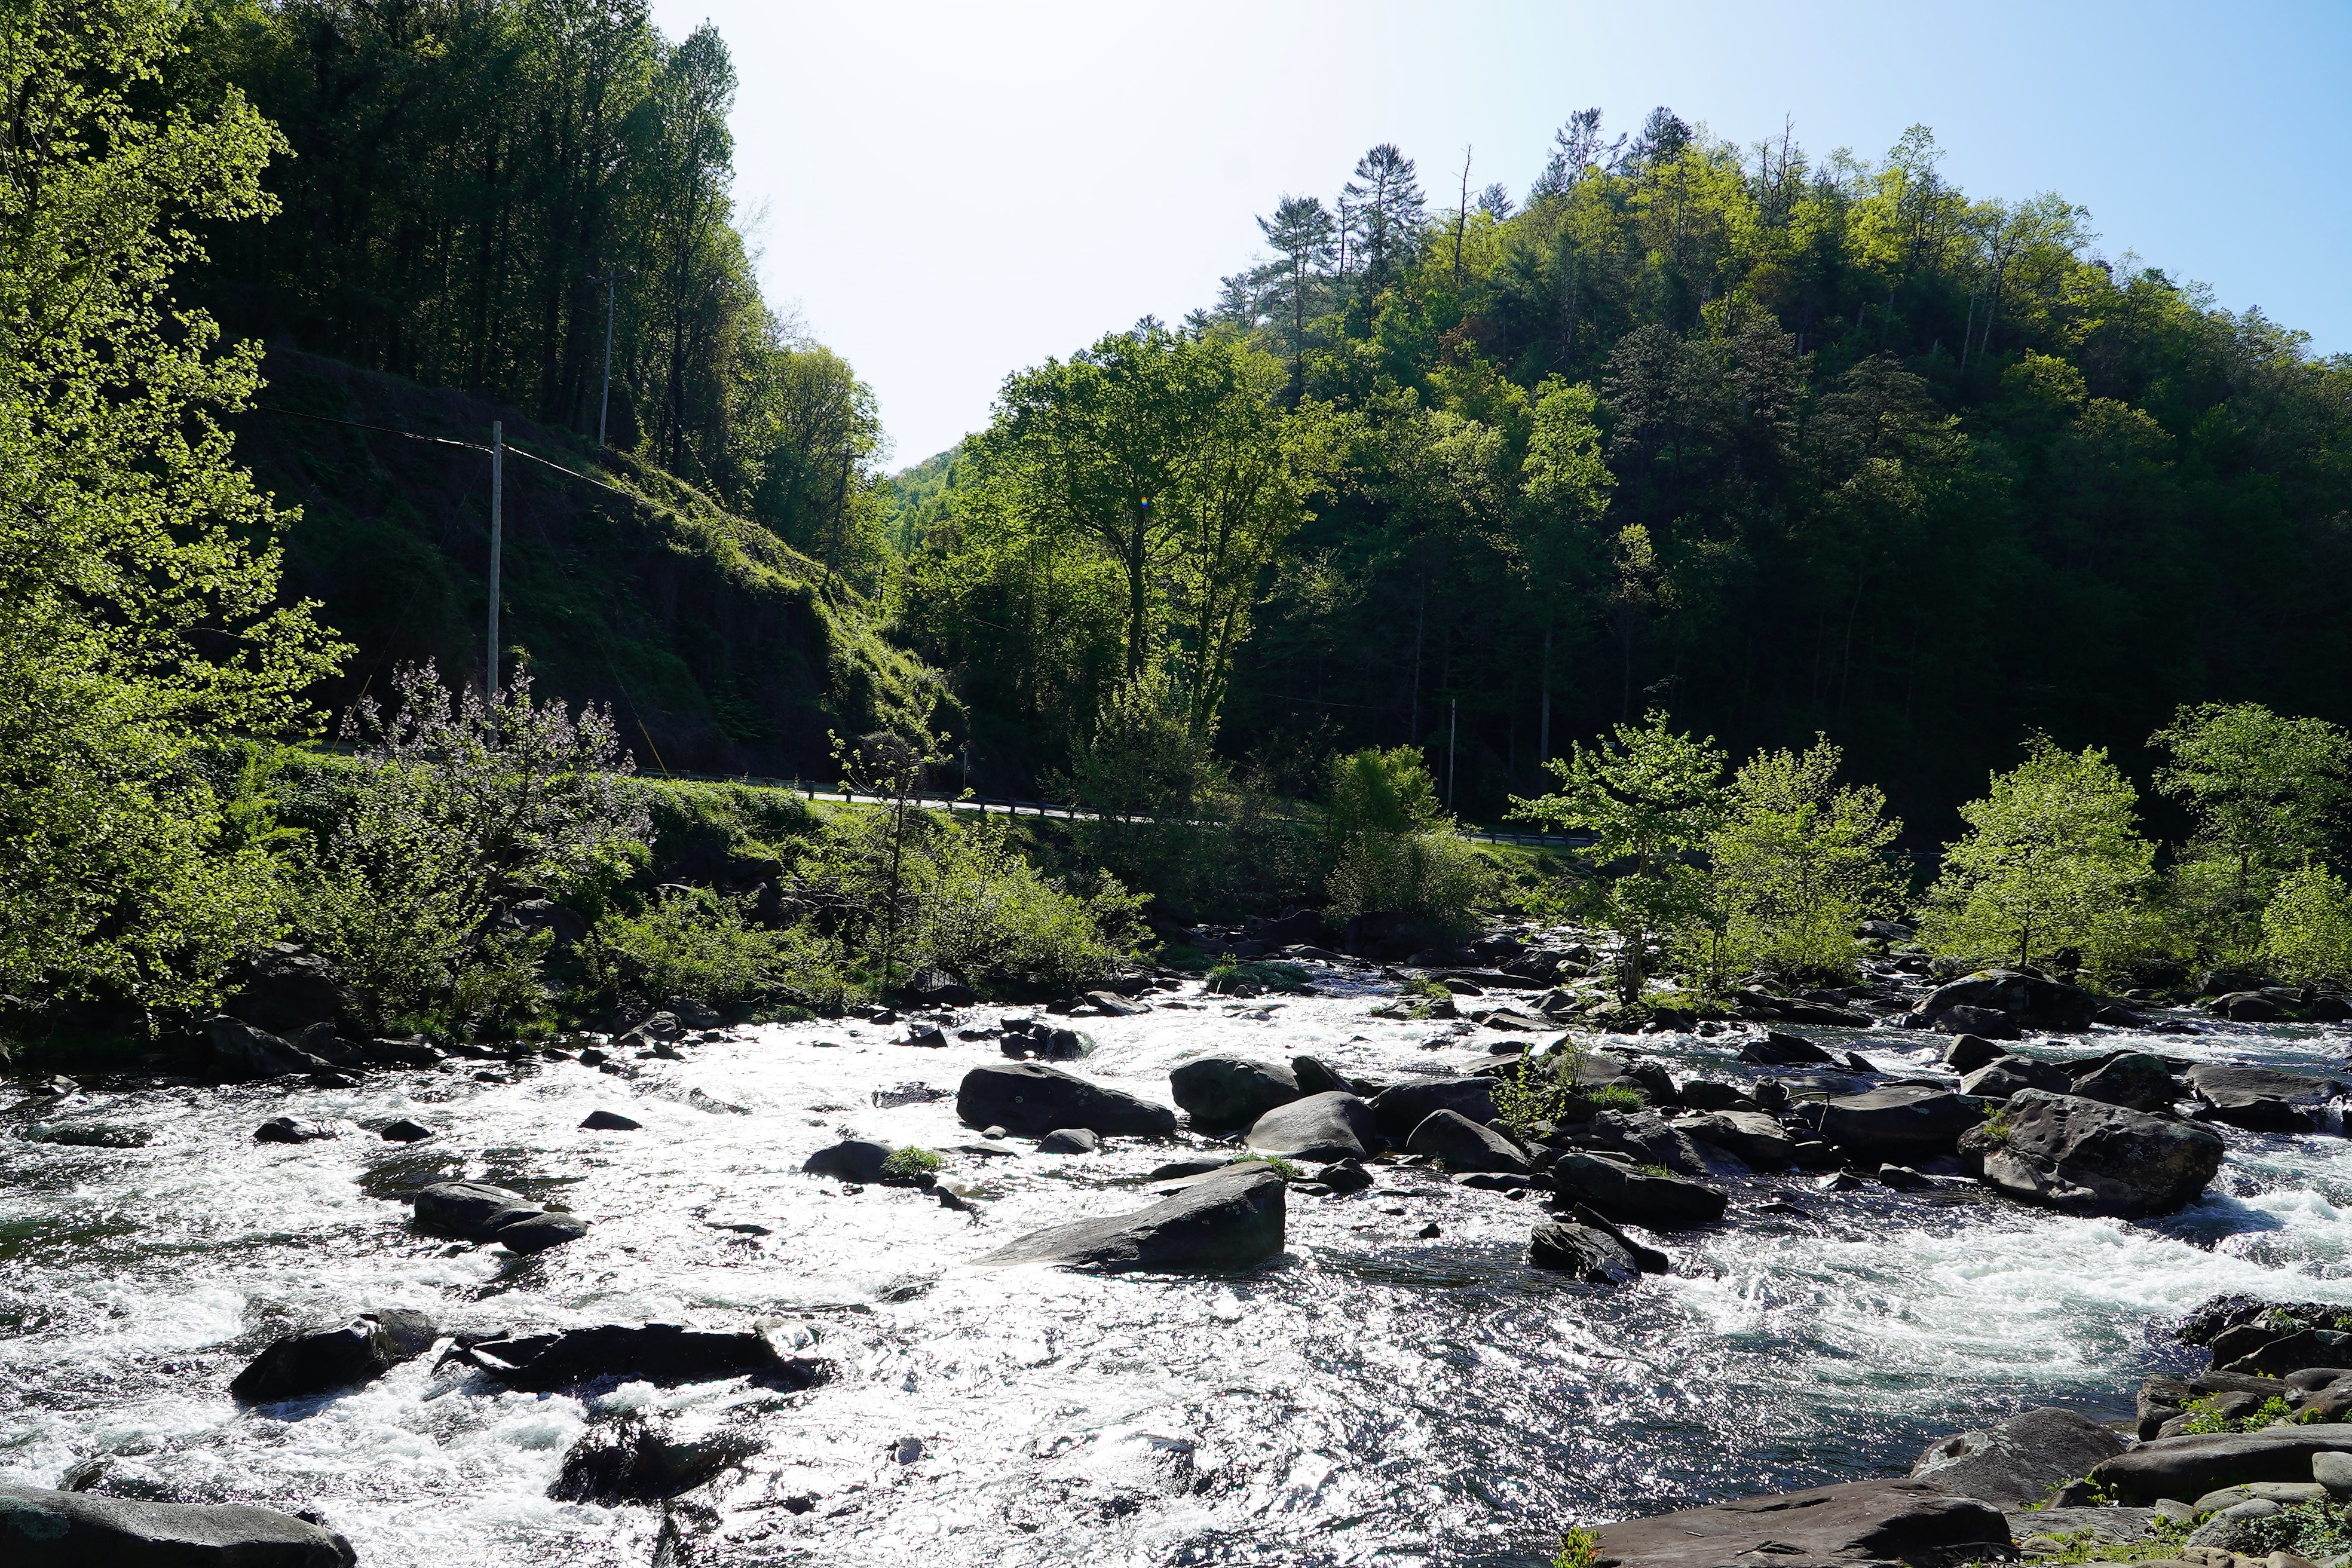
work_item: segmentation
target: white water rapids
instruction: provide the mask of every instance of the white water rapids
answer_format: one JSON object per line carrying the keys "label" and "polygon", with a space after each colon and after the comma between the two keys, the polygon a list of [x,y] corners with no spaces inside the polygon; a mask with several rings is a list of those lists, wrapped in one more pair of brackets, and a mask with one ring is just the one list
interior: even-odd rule
{"label": "white water rapids", "polygon": [[[1724,1226],[1663,1240],[1677,1269],[1612,1295],[1564,1284],[1524,1263],[1538,1205],[1413,1170],[1381,1166],[1371,1193],[1290,1198],[1287,1256],[1248,1277],[1183,1279],[969,1268],[969,1259],[1048,1223],[1144,1206],[1137,1177],[1184,1148],[1120,1138],[1100,1155],[953,1156],[945,1181],[977,1203],[965,1215],[915,1190],[844,1190],[798,1167],[842,1132],[937,1148],[969,1141],[950,1100],[877,1110],[873,1093],[915,1081],[949,1091],[996,1043],[904,1047],[902,1026],[833,1022],[747,1028],[625,1080],[559,1061],[496,1085],[454,1071],[376,1074],[348,1092],[260,1086],[131,1088],[0,1114],[0,1479],[50,1487],[77,1460],[109,1456],[106,1492],[320,1510],[369,1568],[652,1563],[663,1510],[550,1500],[562,1457],[601,1406],[747,1422],[766,1449],[719,1485],[719,1527],[688,1531],[678,1563],[839,1565],[1541,1564],[1565,1525],[1905,1469],[1930,1439],[2042,1403],[2122,1417],[2144,1373],[2197,1363],[2168,1333],[2179,1313],[2219,1290],[2352,1302],[2352,1142],[2229,1132],[2230,1160],[2202,1202],[2161,1223],[2066,1219],[1974,1195],[1821,1193],[1795,1175],[1742,1185]],[[629,1384],[599,1397],[504,1392],[428,1354],[358,1392],[254,1411],[228,1398],[229,1378],[277,1332],[379,1305],[424,1308],[449,1332],[656,1320],[724,1328],[802,1319],[839,1369],[832,1383],[793,1396],[732,1383],[666,1390]],[[1376,989],[1328,974],[1331,995],[1238,1005],[1187,991],[1143,1016],[1087,1021],[1100,1048],[1074,1069],[1165,1102],[1169,1068],[1206,1050],[1321,1058],[1342,1071],[1391,1080],[1466,1066],[1492,1037],[1370,1017]],[[594,1222],[587,1238],[529,1260],[415,1234],[401,1193],[459,1173],[560,1200]],[[2089,1045],[2316,1068],[2344,1062],[2346,1030],[2223,1026],[2140,1041],[2103,1029]],[[352,1127],[337,1142],[257,1144],[253,1127],[278,1115],[425,1121],[438,1136],[405,1148]],[[1730,1038],[1665,1036],[1623,1044],[1666,1058],[1676,1075],[1748,1079]],[[12,1135],[36,1119],[144,1128],[144,1148],[60,1147]],[[1928,1036],[1807,1031],[1908,1072],[1936,1060]],[[638,1119],[641,1131],[579,1131],[598,1106]]]}

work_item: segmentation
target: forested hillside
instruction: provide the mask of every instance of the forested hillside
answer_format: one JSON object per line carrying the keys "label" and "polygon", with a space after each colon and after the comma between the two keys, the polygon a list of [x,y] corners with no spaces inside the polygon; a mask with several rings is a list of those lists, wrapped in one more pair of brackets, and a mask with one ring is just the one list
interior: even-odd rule
{"label": "forested hillside", "polygon": [[1172,333],[1150,322],[1013,378],[944,496],[924,489],[925,542],[908,565],[901,623],[913,646],[964,685],[987,758],[1011,772],[1054,767],[1118,681],[1160,668],[1194,725],[1294,789],[1336,748],[1410,742],[1445,771],[1459,703],[1458,803],[1486,816],[1577,737],[1654,706],[1741,752],[1828,732],[1929,832],[2035,729],[2144,768],[2143,740],[2183,701],[2249,700],[2337,720],[2352,718],[2352,363],[2315,359],[2295,332],[2131,258],[2105,258],[2084,211],[2053,194],[2020,201],[1963,193],[1944,176],[1931,133],[1916,127],[1881,161],[1809,155],[1787,134],[1742,149],[1660,110],[1633,136],[1604,137],[1597,110],[1572,116],[1523,204],[1497,185],[1441,212],[1397,148],[1370,151],[1333,200],[1286,195],[1259,222],[1268,249]]}

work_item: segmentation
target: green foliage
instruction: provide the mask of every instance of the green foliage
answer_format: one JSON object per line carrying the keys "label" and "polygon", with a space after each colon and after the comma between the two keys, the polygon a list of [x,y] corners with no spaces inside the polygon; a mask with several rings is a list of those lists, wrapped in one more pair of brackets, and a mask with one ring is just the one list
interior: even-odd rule
{"label": "green foliage", "polygon": [[1309,988],[1309,973],[1299,964],[1276,961],[1238,962],[1229,954],[1207,972],[1205,988],[1215,994],[1250,996],[1269,991],[1291,994],[1304,993]]}
{"label": "green foliage", "polygon": [[1108,977],[1114,965],[1132,956],[1148,938],[1139,915],[1149,896],[1129,892],[1114,877],[1098,875],[1082,890],[1048,878],[1018,851],[1002,824],[939,823],[927,837],[916,882],[921,913],[913,945],[924,961],[950,969],[976,984],[1072,993]]}
{"label": "green foliage", "polygon": [[751,924],[745,901],[696,888],[666,892],[634,917],[615,910],[599,921],[581,945],[580,961],[588,984],[597,994],[614,1002],[629,995],[656,1003],[686,996],[721,1009],[762,998],[782,974],[782,945],[776,933]]}
{"label": "green foliage", "polygon": [[2093,940],[2104,915],[2137,897],[2149,880],[2153,850],[2136,827],[2137,792],[2097,747],[2069,754],[2038,734],[2028,742],[2026,762],[1992,780],[1988,796],[1959,808],[1968,832],[1946,848],[1943,872],[1927,895],[1920,938],[1933,952],[1972,961],[1996,960],[2024,963],[2069,949],[2078,952]]}
{"label": "green foliage", "polygon": [[2282,978],[2294,984],[2352,981],[2352,889],[2333,871],[2322,866],[2305,866],[2281,878],[2262,916],[2262,955]]}
{"label": "green foliage", "polygon": [[1591,1096],[1580,1094],[1575,1086],[1576,1068],[1582,1053],[1578,1052],[1549,1059],[1524,1058],[1512,1071],[1496,1078],[1493,1097],[1497,1117],[1512,1135],[1523,1142],[1533,1137],[1539,1123],[1562,1121],[1572,1101],[1581,1099],[1590,1102]]}
{"label": "green foliage", "polygon": [[1580,1092],[1578,1097],[1597,1110],[1637,1110],[1647,1105],[1646,1098],[1638,1090],[1625,1085],[1604,1085]]}
{"label": "green foliage", "polygon": [[924,1175],[933,1174],[945,1168],[946,1161],[939,1153],[916,1146],[904,1146],[893,1151],[884,1163],[882,1169],[886,1179],[913,1183]]}
{"label": "green foliage", "polygon": [[1288,1183],[1307,1180],[1307,1173],[1295,1163],[1279,1157],[1252,1154],[1242,1154],[1230,1161],[1228,1164],[1260,1163],[1275,1171]]}
{"label": "green foliage", "polygon": [[1327,884],[1332,916],[1342,919],[1369,914],[1399,915],[1443,930],[1462,929],[1490,887],[1484,866],[1456,832],[1437,801],[1434,786],[1418,752],[1408,746],[1383,751],[1369,750],[1334,759],[1328,774],[1325,821],[1332,868]]}
{"label": "green foliage", "polygon": [[1591,834],[1595,842],[1579,854],[1598,873],[1589,902],[1592,913],[1621,938],[1614,963],[1619,994],[1628,1004],[1638,999],[1651,969],[1650,944],[1663,934],[1690,924],[1705,905],[1707,879],[1695,859],[1724,820],[1723,753],[1711,742],[1670,731],[1665,713],[1653,710],[1641,728],[1622,724],[1590,748],[1579,742],[1570,757],[1547,763],[1561,784],[1556,795],[1512,801],[1512,816]]}
{"label": "green foliage", "polygon": [[1561,1533],[1559,1549],[1552,1561],[1552,1568],[1594,1568],[1598,1552],[1597,1538],[1591,1531],[1580,1526],[1573,1526]]}
{"label": "green foliage", "polygon": [[2352,1511],[2333,1499],[2284,1507],[2277,1514],[2240,1523],[2231,1547],[2238,1552],[2259,1555],[2283,1550],[2311,1561],[2322,1561],[2340,1556],[2352,1548]]}

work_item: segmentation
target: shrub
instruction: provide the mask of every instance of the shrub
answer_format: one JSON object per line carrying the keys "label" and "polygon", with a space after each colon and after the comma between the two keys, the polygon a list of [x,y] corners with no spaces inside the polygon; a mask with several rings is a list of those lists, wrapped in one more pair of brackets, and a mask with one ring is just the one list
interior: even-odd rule
{"label": "shrub", "polygon": [[1229,1165],[1252,1163],[1263,1163],[1274,1170],[1288,1183],[1306,1180],[1306,1173],[1302,1168],[1291,1161],[1279,1157],[1244,1153],[1235,1156],[1228,1162]]}
{"label": "shrub", "polygon": [[1237,962],[1229,954],[1207,972],[1206,986],[1212,993],[1246,996],[1270,991],[1296,994],[1306,992],[1309,986],[1309,973],[1299,964],[1281,962]]}
{"label": "shrub", "polygon": [[975,984],[1007,984],[1071,992],[1100,980],[1149,938],[1138,917],[1149,896],[1130,893],[1110,874],[1098,872],[1090,889],[1079,894],[1044,876],[1013,846],[1004,824],[937,822],[922,842],[911,879],[919,903],[911,948],[923,961],[953,970]]}
{"label": "shrub", "polygon": [[1418,752],[1408,746],[1385,751],[1365,750],[1334,760],[1328,777],[1325,818],[1332,868],[1327,882],[1332,915],[1343,919],[1370,914],[1401,915],[1451,931],[1466,928],[1471,911],[1487,896],[1491,875],[1444,812]]}
{"label": "shrub", "polygon": [[1560,1538],[1560,1549],[1553,1560],[1552,1568],[1594,1568],[1598,1552],[1597,1538],[1591,1530],[1579,1526],[1564,1531]]}
{"label": "shrub", "polygon": [[2262,914],[2262,953],[2282,977],[2296,984],[2352,979],[2352,891],[2336,873],[2321,866],[2307,866],[2284,877]]}
{"label": "shrub", "polygon": [[766,993],[782,964],[779,935],[749,923],[748,900],[698,889],[669,889],[637,915],[612,911],[600,920],[578,948],[583,971],[591,988],[610,1001],[632,994],[655,1002],[685,995],[719,1007],[752,1000]]}
{"label": "shrub", "polygon": [[940,1154],[917,1146],[905,1146],[893,1151],[884,1163],[882,1169],[885,1178],[910,1182],[942,1170],[947,1163]]}

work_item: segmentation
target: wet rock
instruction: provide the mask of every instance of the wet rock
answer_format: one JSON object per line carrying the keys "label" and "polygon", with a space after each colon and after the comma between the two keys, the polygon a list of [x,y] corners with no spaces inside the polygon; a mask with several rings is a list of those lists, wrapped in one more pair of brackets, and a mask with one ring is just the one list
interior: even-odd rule
{"label": "wet rock", "polygon": [[[2232,1358],[2219,1370],[2239,1374],[2279,1377],[2314,1368],[2338,1369],[2352,1360],[2352,1332],[2328,1329],[2306,1328],[2269,1340],[2247,1353]],[[2221,1342],[2217,1342],[2217,1361],[2224,1353]]]}
{"label": "wet rock", "polygon": [[2127,1052],[2116,1055],[2092,1072],[2072,1082],[2071,1092],[2080,1098],[2151,1113],[2168,1110],[2181,1092],[2164,1061],[2146,1053]]}
{"label": "wet rock", "polygon": [[550,1486],[548,1496],[563,1500],[602,1503],[650,1502],[674,1498],[704,1484],[760,1452],[762,1445],[748,1432],[723,1428],[694,1436],[684,1436],[672,1422],[627,1415],[614,1423],[592,1426],[566,1454],[557,1479]]}
{"label": "wet rock", "polygon": [[591,1111],[579,1125],[582,1130],[603,1131],[629,1131],[641,1130],[643,1124],[623,1114],[599,1108]]}
{"label": "wet rock", "polygon": [[14,1568],[352,1568],[357,1557],[348,1542],[338,1533],[275,1510],[245,1505],[198,1506],[142,1501],[0,1482],[0,1560]]}
{"label": "wet rock", "polygon": [[1451,1110],[1481,1125],[1495,1119],[1494,1079],[1475,1075],[1449,1079],[1422,1080],[1387,1088],[1369,1102],[1380,1134],[1402,1142],[1433,1110]]}
{"label": "wet rock", "polygon": [[1088,1128],[1058,1129],[1048,1133],[1038,1142],[1037,1149],[1040,1153],[1077,1154],[1098,1152],[1102,1146],[1100,1136]]}
{"label": "wet rock", "polygon": [[2184,1419],[2186,1407],[2193,1401],[2246,1401],[2237,1414],[2250,1415],[2273,1397],[2285,1397],[2291,1392],[2285,1383],[2273,1379],[2209,1371],[2186,1378],[2159,1373],[2145,1379],[2136,1401],[2136,1434],[2142,1441],[2179,1435],[2178,1424]]}
{"label": "wet rock", "polygon": [[1232,1162],[1226,1157],[1217,1156],[1182,1159],[1160,1164],[1145,1176],[1147,1184],[1186,1179],[1206,1174],[1223,1169]]}
{"label": "wet rock", "polygon": [[239,1081],[327,1070],[331,1065],[279,1037],[233,1016],[223,1015],[206,1020],[200,1028],[206,1048],[206,1066],[214,1075],[226,1080]]}
{"label": "wet rock", "polygon": [[1037,1136],[1065,1127],[1085,1127],[1105,1135],[1165,1136],[1175,1131],[1174,1110],[1058,1069],[1030,1062],[1009,1062],[976,1067],[965,1075],[957,1096],[958,1115],[965,1124],[977,1128],[998,1124],[1014,1135]]}
{"label": "wet rock", "polygon": [[1525,1155],[1509,1139],[1452,1110],[1440,1109],[1424,1117],[1409,1136],[1406,1146],[1410,1152],[1444,1163],[1445,1169],[1455,1172],[1492,1172],[1525,1174],[1529,1167]]}
{"label": "wet rock", "polygon": [[1752,1498],[1600,1527],[1596,1531],[1596,1562],[1612,1568],[1711,1568],[1736,1563],[1784,1563],[1799,1568],[1837,1564],[1910,1564],[1916,1568],[2006,1557],[2011,1550],[2007,1520],[2000,1510],[1979,1500],[1955,1496],[1924,1481],[1906,1479],[1854,1482],[1786,1495]]}
{"label": "wet rock", "polygon": [[667,1386],[750,1375],[790,1390],[811,1387],[831,1376],[831,1363],[821,1359],[788,1355],[759,1331],[697,1330],[672,1324],[649,1323],[640,1326],[609,1324],[555,1332],[503,1336],[478,1342],[462,1351],[459,1357],[510,1387],[529,1392],[552,1392],[601,1379],[642,1380]]}
{"label": "wet rock", "polygon": [[1528,1261],[1533,1268],[1565,1274],[1580,1282],[1610,1286],[1628,1284],[1638,1279],[1641,1271],[1633,1258],[1613,1236],[1568,1219],[1548,1218],[1537,1222],[1528,1243]]}
{"label": "wet rock", "polygon": [[918,1024],[909,1026],[907,1035],[900,1043],[909,1047],[937,1049],[946,1048],[949,1043],[944,1032],[935,1025]]}
{"label": "wet rock", "polygon": [[933,966],[918,967],[908,979],[905,987],[909,996],[922,1005],[936,1006],[967,1006],[981,1001],[979,993],[946,970]]}
{"label": "wet rock", "polygon": [[1364,1157],[1376,1141],[1375,1114],[1366,1100],[1349,1093],[1332,1091],[1308,1096],[1265,1112],[1250,1129],[1244,1142],[1254,1153],[1298,1161],[1333,1161]]}
{"label": "wet rock", "polygon": [[332,963],[297,943],[271,943],[247,962],[246,982],[225,1005],[225,1012],[262,1031],[288,1037],[320,1022],[331,1024],[350,1011],[351,996],[335,979]]}
{"label": "wet rock", "polygon": [[1585,1204],[1615,1223],[1638,1225],[1654,1231],[1684,1229],[1714,1223],[1722,1217],[1729,1202],[1724,1193],[1679,1177],[1648,1173],[1595,1156],[1572,1151],[1560,1153],[1546,1172],[1555,1189],[1562,1197]]}
{"label": "wet rock", "polygon": [[1667,1124],[1672,1130],[1699,1142],[1723,1150],[1750,1167],[1767,1172],[1784,1169],[1793,1158],[1794,1143],[1784,1127],[1774,1118],[1754,1110],[1728,1109],[1677,1118]]}
{"label": "wet rock", "polygon": [[1954,1493],[2003,1505],[2038,1504],[2056,1486],[2125,1451],[2130,1446],[2118,1433],[2075,1412],[2053,1407],[2029,1410],[1989,1427],[1963,1432],[1928,1446],[1915,1464],[1910,1475]]}
{"label": "wet rock", "polygon": [[2021,1089],[2038,1089],[2047,1092],[2070,1093],[2074,1082],[2056,1066],[2006,1054],[1964,1076],[1959,1088],[1963,1095],[1990,1100],[2006,1100]]}
{"label": "wet rock", "polygon": [[1312,1179],[1336,1194],[1344,1194],[1365,1190],[1372,1184],[1372,1179],[1358,1159],[1346,1159],[1324,1164],[1312,1173]]}
{"label": "wet rock", "polygon": [[434,1321],[425,1312],[388,1308],[362,1314],[339,1328],[287,1335],[268,1347],[230,1383],[232,1395],[247,1404],[275,1403],[364,1384],[429,1349],[439,1334]]}
{"label": "wet rock", "polygon": [[2217,1121],[2253,1131],[2278,1132],[2305,1132],[2336,1124],[2323,1113],[2329,1103],[2352,1093],[2342,1080],[2249,1066],[2199,1064],[2189,1068],[2185,1077],[2202,1105],[2196,1113],[2200,1120]]}
{"label": "wet rock", "polygon": [[477,1241],[498,1241],[519,1252],[536,1252],[578,1238],[586,1233],[587,1223],[568,1214],[556,1214],[508,1190],[480,1183],[460,1181],[433,1184],[419,1189],[413,1197],[416,1221],[420,1228]]}
{"label": "wet rock", "polygon": [[1701,1111],[1738,1110],[1754,1110],[1759,1109],[1759,1102],[1733,1085],[1706,1079],[1691,1079],[1679,1087],[1677,1098],[1684,1106]]}
{"label": "wet rock", "polygon": [[801,1167],[804,1173],[832,1176],[849,1182],[871,1184],[882,1181],[885,1165],[894,1151],[889,1145],[877,1141],[851,1139],[829,1145],[812,1153]]}
{"label": "wet rock", "polygon": [[1955,1071],[1966,1075],[1992,1063],[2007,1054],[1991,1040],[1979,1035],[1960,1034],[1954,1038],[1944,1053],[1944,1062]]}
{"label": "wet rock", "polygon": [[2015,1040],[2022,1038],[2023,1030],[2017,1021],[2006,1014],[1992,1008],[1956,1005],[1933,1016],[1923,1012],[1907,1015],[1905,1020],[1906,1027],[1930,1028],[1955,1035],[1970,1035],[1990,1040]]}
{"label": "wet rock", "polygon": [[1751,1040],[1742,1045],[1739,1054],[1742,1060],[1763,1066],[1780,1067],[1818,1065],[1835,1065],[1836,1059],[1829,1052],[1805,1037],[1778,1031],[1769,1031],[1759,1040]]}
{"label": "wet rock", "polygon": [[337,1139],[341,1130],[331,1122],[279,1116],[264,1122],[256,1129],[253,1136],[257,1142],[281,1143],[297,1143]]}
{"label": "wet rock", "polygon": [[1034,1262],[1095,1271],[1218,1272],[1247,1268],[1280,1254],[1285,1244],[1286,1182],[1276,1171],[1255,1162],[1201,1178],[1184,1191],[1133,1214],[1076,1221],[1035,1233],[977,1259],[983,1266],[1002,1266]]}
{"label": "wet rock", "polygon": [[1920,1010],[1935,1027],[1942,1017],[1961,1007],[1990,1011],[2003,1016],[2016,1027],[2078,1034],[2088,1029],[2100,1001],[2079,987],[2016,971],[1994,970],[1976,973],[1941,985],[1923,1002]]}
{"label": "wet rock", "polygon": [[[367,1043],[359,1052],[362,1058],[374,1065],[417,1068],[432,1068],[446,1060],[446,1054],[429,1042],[416,1039],[377,1038]],[[583,1051],[581,1060],[589,1062],[591,1053]],[[595,1060],[603,1061],[603,1053],[595,1052]]]}
{"label": "wet rock", "polygon": [[1248,1126],[1268,1110],[1301,1098],[1302,1089],[1293,1068],[1228,1054],[1218,1054],[1197,1058],[1176,1067],[1170,1074],[1171,1094],[1179,1107],[1190,1113],[1194,1127],[1215,1128]]}
{"label": "wet rock", "polygon": [[1314,1057],[1300,1056],[1293,1058],[1290,1064],[1295,1085],[1300,1098],[1326,1092],[1356,1093],[1357,1085]]}
{"label": "wet rock", "polygon": [[2101,1463],[2087,1472],[2087,1479],[2126,1502],[2151,1503],[2160,1499],[2190,1499],[2224,1487],[2253,1481],[2304,1481],[2313,1478],[2315,1457],[2324,1452],[2352,1453],[2352,1427],[2288,1426],[2242,1434],[2220,1434],[2158,1438]]}
{"label": "wet rock", "polygon": [[1656,1165],[1685,1177],[1736,1177],[1748,1173],[1746,1164],[1723,1148],[1703,1142],[1663,1119],[1655,1110],[1643,1110],[1635,1111],[1604,1110],[1593,1117],[1586,1142],[1597,1147],[1618,1151],[1643,1163]]}
{"label": "wet rock", "polygon": [[1839,1096],[1803,1107],[1800,1114],[1828,1142],[1843,1150],[1905,1163],[1953,1153],[1961,1135],[1982,1122],[1983,1115],[1970,1100],[1948,1089],[1919,1083],[1895,1083],[1854,1095]]}
{"label": "wet rock", "polygon": [[26,1128],[18,1135],[26,1141],[56,1146],[119,1149],[144,1147],[153,1140],[150,1130],[142,1126],[84,1121],[40,1123]]}
{"label": "wet rock", "polygon": [[2194,1199],[2218,1173],[2223,1154],[2222,1141],[2211,1129],[2074,1097],[2026,1089],[2011,1097],[1998,1121],[1977,1128],[1961,1140],[1964,1152],[1981,1155],[1983,1183],[2011,1197],[2075,1214],[2136,1218],[2173,1212]]}

